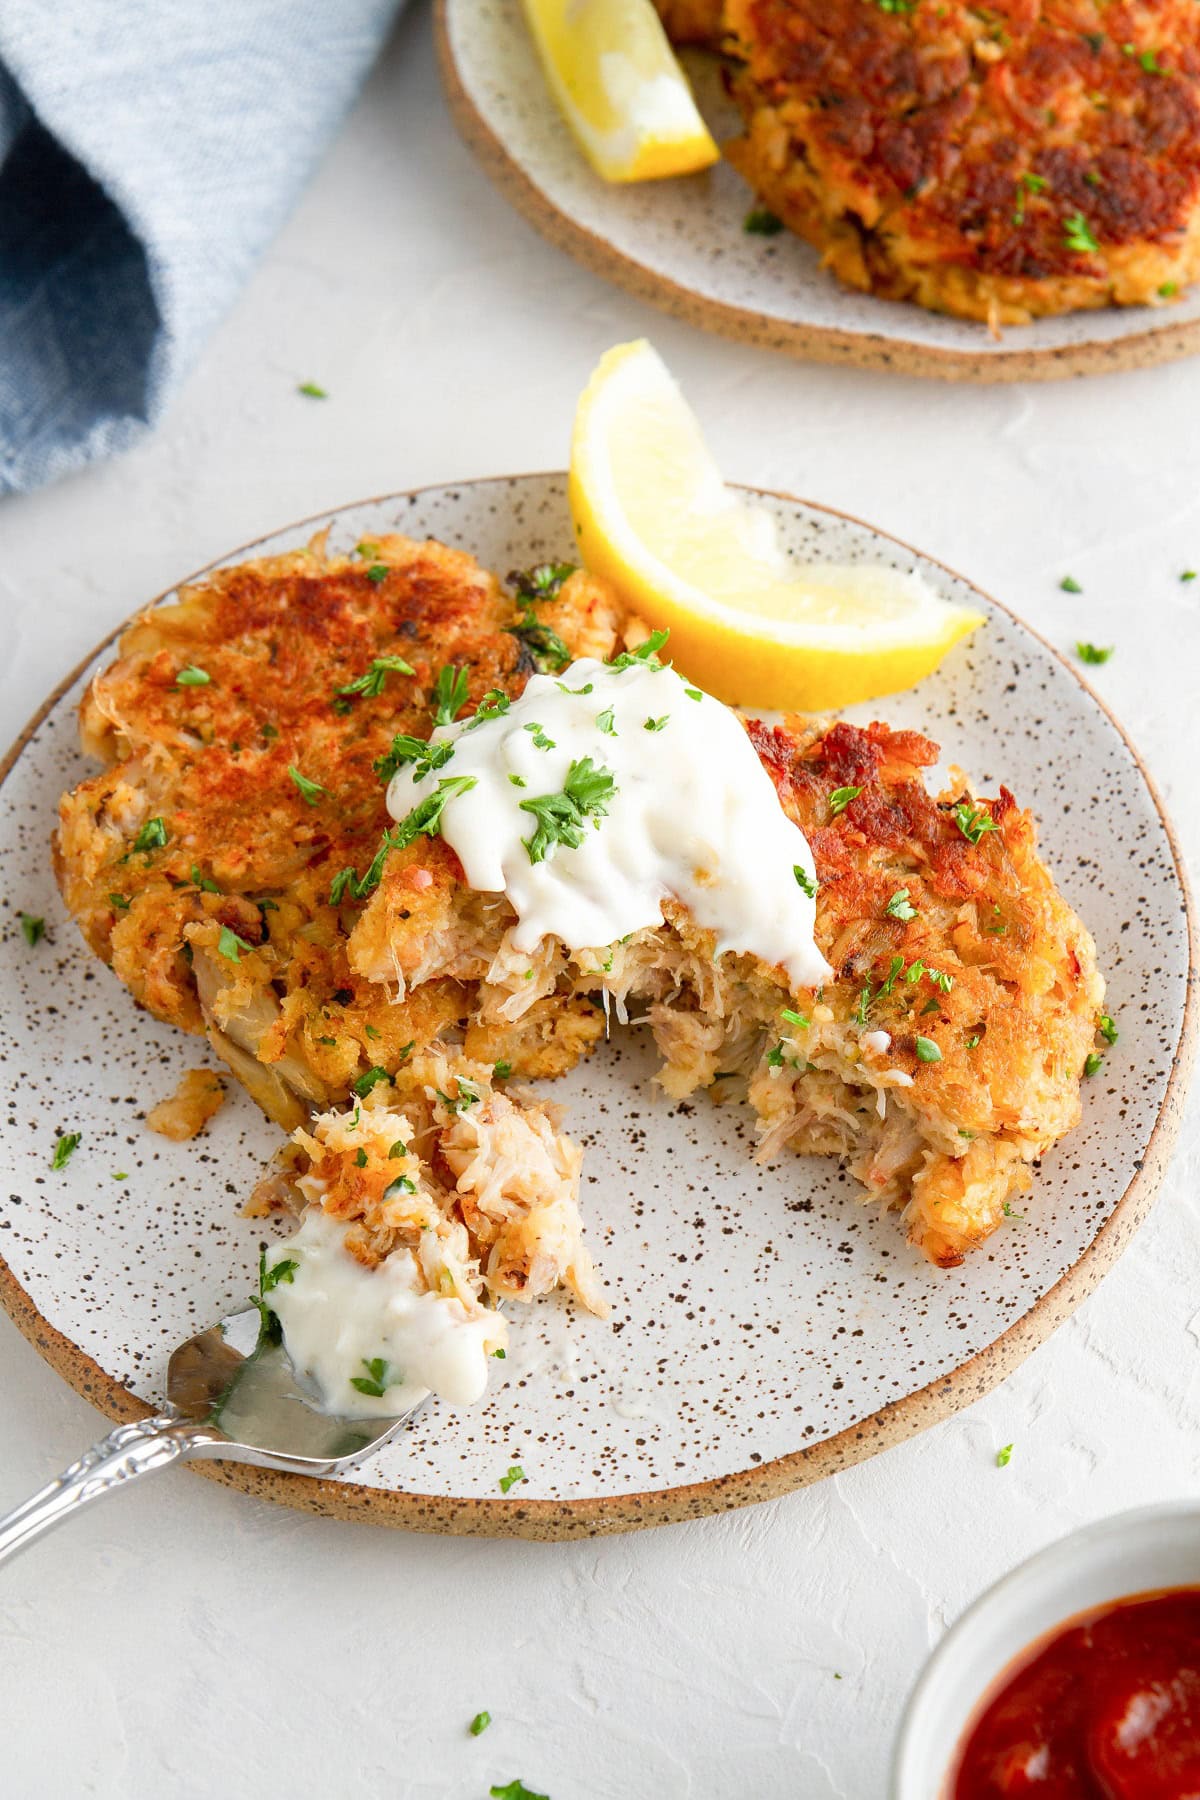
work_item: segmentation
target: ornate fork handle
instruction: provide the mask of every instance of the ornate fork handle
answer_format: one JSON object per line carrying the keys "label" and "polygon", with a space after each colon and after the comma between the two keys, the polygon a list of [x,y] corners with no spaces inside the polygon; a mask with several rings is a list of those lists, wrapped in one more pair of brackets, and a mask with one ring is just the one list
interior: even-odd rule
{"label": "ornate fork handle", "polygon": [[192,1424],[170,1413],[120,1425],[42,1489],[0,1521],[0,1563],[21,1550],[36,1537],[65,1520],[92,1501],[106,1496],[130,1481],[191,1457],[230,1455],[229,1441],[206,1425]]}

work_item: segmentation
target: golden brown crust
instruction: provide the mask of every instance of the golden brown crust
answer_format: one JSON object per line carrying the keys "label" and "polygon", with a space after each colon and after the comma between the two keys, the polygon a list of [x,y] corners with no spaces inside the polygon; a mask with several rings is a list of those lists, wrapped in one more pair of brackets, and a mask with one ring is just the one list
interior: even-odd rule
{"label": "golden brown crust", "polygon": [[739,60],[733,84],[746,129],[727,154],[770,208],[823,252],[825,262],[850,286],[997,324],[1108,304],[1160,303],[1182,289],[1200,271],[1200,25],[1193,0],[994,0],[984,8],[959,0],[921,0],[887,11],[872,0],[725,0],[721,37]]}
{"label": "golden brown crust", "polygon": [[[1102,992],[1091,941],[1037,856],[1033,822],[1007,792],[977,803],[962,783],[937,799],[923,785],[938,748],[918,733],[844,724],[746,727],[784,807],[810,839],[820,880],[816,938],[835,975],[820,993],[791,991],[785,974],[747,956],[716,957],[714,941],[668,899],[665,923],[579,961],[547,939],[533,956],[512,953],[508,902],[466,889],[456,856],[440,838],[420,837],[380,859],[377,885],[357,898],[340,872],[363,875],[390,825],[376,766],[397,730],[428,737],[441,668],[466,669],[468,707],[494,687],[518,694],[532,665],[523,609],[468,557],[440,546],[387,538],[358,558],[328,558],[322,547],[228,571],[137,621],[82,703],[85,738],[110,766],[63,798],[56,861],[65,898],[92,945],[150,1011],[209,1040],[268,1113],[289,1131],[387,1074],[404,1090],[413,1057],[440,1044],[505,1078],[561,1075],[592,1050],[627,997],[642,1003],[664,1059],[663,1085],[678,1098],[736,1069],[759,1119],[763,1156],[790,1147],[841,1154],[880,1204],[903,1207],[911,1235],[936,1262],[952,1263],[994,1229],[1037,1156],[1077,1121],[1081,1074]],[[604,656],[641,631],[603,585],[580,573],[534,610],[543,646],[550,630],[573,652]],[[400,656],[409,669],[384,668],[375,692],[340,694],[379,658]]]}

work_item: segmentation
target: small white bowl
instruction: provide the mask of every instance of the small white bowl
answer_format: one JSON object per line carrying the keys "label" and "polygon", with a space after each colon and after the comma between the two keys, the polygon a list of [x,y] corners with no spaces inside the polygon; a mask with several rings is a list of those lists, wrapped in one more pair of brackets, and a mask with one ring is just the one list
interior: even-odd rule
{"label": "small white bowl", "polygon": [[892,1765],[890,1800],[945,1800],[953,1757],[981,1700],[1004,1670],[1028,1645],[1081,1612],[1127,1596],[1165,1588],[1200,1586],[1200,1502],[1181,1501],[1132,1510],[1092,1524],[1048,1546],[995,1583],[953,1625],[929,1659],[909,1699],[902,1718]]}

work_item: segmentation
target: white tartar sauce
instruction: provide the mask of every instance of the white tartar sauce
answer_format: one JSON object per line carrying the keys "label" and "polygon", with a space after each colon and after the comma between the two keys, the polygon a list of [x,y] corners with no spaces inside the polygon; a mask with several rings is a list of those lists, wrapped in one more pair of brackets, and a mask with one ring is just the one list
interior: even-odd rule
{"label": "white tartar sauce", "polygon": [[398,770],[388,787],[387,808],[398,822],[443,791],[439,833],[457,854],[472,889],[506,895],[517,915],[513,947],[529,953],[549,934],[574,951],[602,949],[634,931],[662,924],[664,898],[677,898],[700,926],[716,933],[718,951],[746,952],[785,969],[794,986],[816,986],[831,974],[814,941],[816,872],[808,841],[787,815],[735,712],[687,683],[672,668],[637,659],[619,667],[579,658],[558,676],[534,675],[518,699],[477,723],[472,717],[434,730],[430,747],[452,746],[452,754],[432,769],[413,761]]}
{"label": "white tartar sauce", "polygon": [[[488,1339],[496,1340],[503,1328],[493,1315],[470,1317],[460,1301],[424,1291],[414,1258],[406,1252],[395,1252],[374,1269],[366,1269],[344,1248],[344,1226],[313,1204],[294,1236],[267,1252],[267,1269],[287,1259],[297,1264],[289,1280],[281,1280],[270,1290],[268,1303],[280,1321],[287,1351],[297,1376],[314,1389],[325,1411],[352,1418],[397,1415],[432,1392],[453,1404],[468,1405],[483,1396],[488,1379]],[[382,1392],[365,1392],[352,1384],[356,1380]]]}

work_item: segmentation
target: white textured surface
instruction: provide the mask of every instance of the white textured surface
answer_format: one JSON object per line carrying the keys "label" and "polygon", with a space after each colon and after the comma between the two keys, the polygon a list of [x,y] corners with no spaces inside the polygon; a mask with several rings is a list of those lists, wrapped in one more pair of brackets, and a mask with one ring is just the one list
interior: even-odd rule
{"label": "white textured surface", "polygon": [[[1200,1347],[1188,1326],[1200,1310],[1200,1130],[1193,1115],[1153,1219],[1095,1298],[1001,1390],[948,1424],[826,1485],[758,1510],[632,1538],[557,1548],[409,1538],[277,1512],[178,1472],[108,1505],[6,1570],[0,1590],[0,1678],[5,1694],[5,1790],[19,1800],[258,1794],[266,1765],[281,1793],[473,1800],[517,1774],[553,1800],[877,1799],[899,1704],[927,1647],[987,1579],[1082,1518],[1194,1490],[1200,1470]],[[948,388],[803,367],[684,330],[582,273],[513,217],[455,139],[437,98],[427,19],[409,17],[348,131],[155,441],[122,462],[0,507],[0,588],[8,623],[1,720],[7,737],[58,677],[129,605],[239,541],[342,499],[457,476],[561,465],[576,392],[603,347],[646,331],[684,382],[731,477],[798,490],[865,516],[967,571],[1057,641],[1116,642],[1117,657],[1094,677],[1145,752],[1195,862],[1200,845],[1200,583],[1179,585],[1178,571],[1200,565],[1200,364],[1034,390]],[[71,1458],[102,1422],[0,1321],[0,1507],[15,1501]],[[477,1741],[464,1728],[481,1705],[497,1722]],[[323,405],[294,394],[310,378],[331,391]],[[1087,591],[1072,598],[1055,584],[1069,570]],[[1012,1463],[998,1471],[993,1450],[1012,1440]]]}

